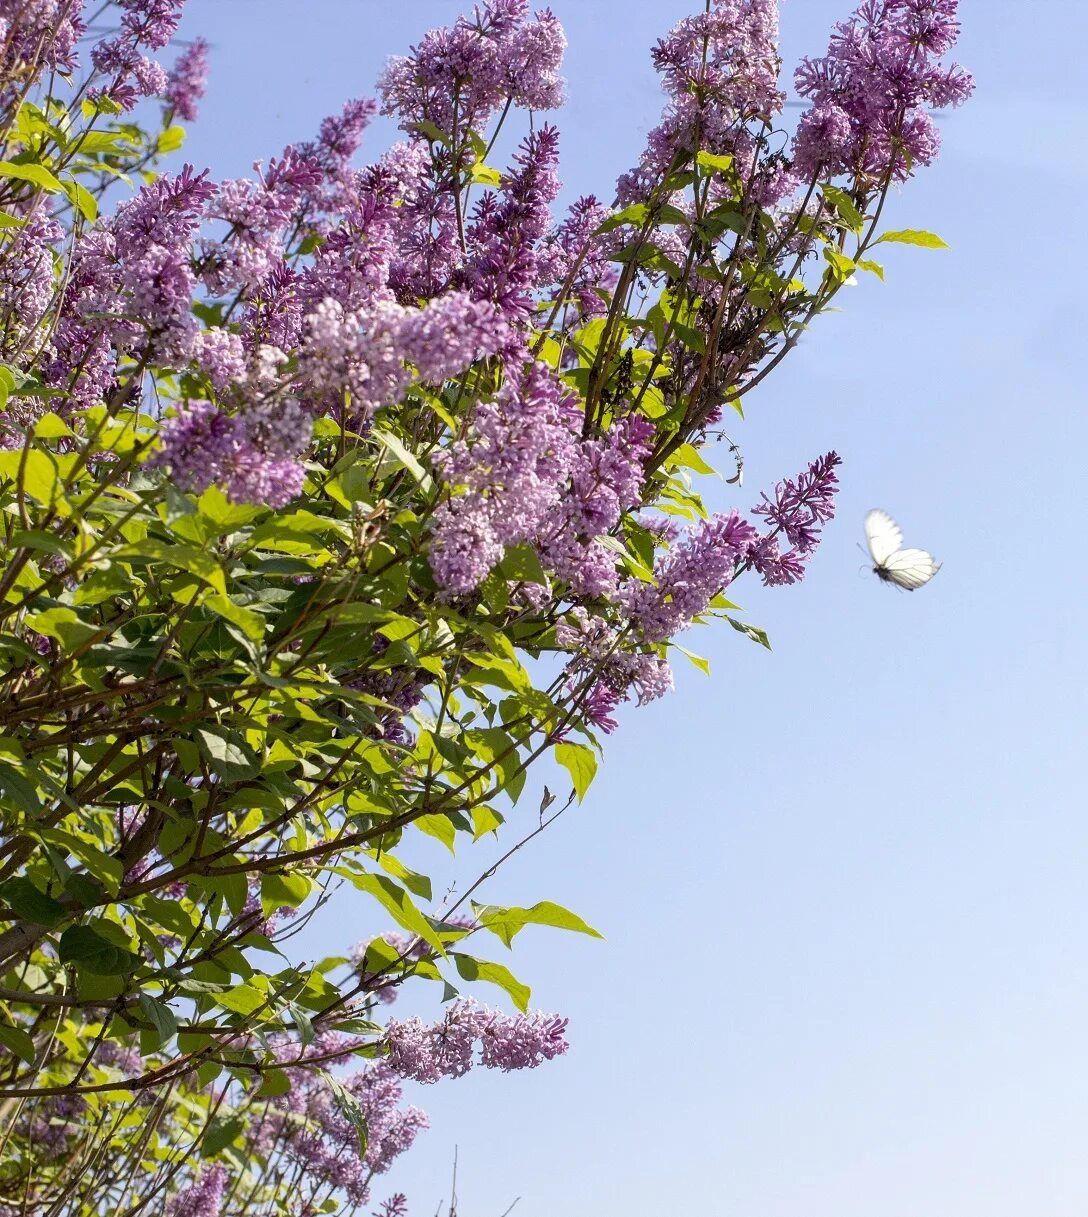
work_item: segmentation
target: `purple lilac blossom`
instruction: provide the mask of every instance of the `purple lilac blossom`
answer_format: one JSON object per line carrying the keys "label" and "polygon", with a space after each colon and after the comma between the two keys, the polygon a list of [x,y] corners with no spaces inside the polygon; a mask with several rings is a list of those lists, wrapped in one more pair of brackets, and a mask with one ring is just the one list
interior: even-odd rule
{"label": "purple lilac blossom", "polygon": [[[764,494],[752,513],[764,518],[771,527],[770,534],[755,537],[749,542],[746,561],[760,574],[767,585],[778,585],[798,582],[803,576],[805,565],[817,547],[823,524],[833,518],[838,480],[835,472],[842,459],[833,451],[815,461],[795,479],[785,479],[776,486],[773,499]],[[779,552],[783,537],[791,547],[787,552]]]}
{"label": "purple lilac blossom", "polygon": [[655,565],[656,584],[629,581],[621,593],[622,602],[642,637],[649,642],[664,641],[686,628],[709,607],[711,600],[731,582],[736,567],[757,535],[754,528],[734,511],[700,522],[679,539]]}
{"label": "purple lilac blossom", "polygon": [[485,301],[474,301],[465,293],[452,293],[431,303],[426,309],[408,308],[388,299],[376,300],[371,306],[348,312],[338,299],[326,298],[307,317],[307,330],[299,362],[301,378],[317,401],[342,401],[345,389],[350,395],[350,413],[365,420],[374,410],[397,401],[413,378],[407,363],[414,364],[422,380],[439,382],[464,371],[474,360],[511,348],[513,335],[498,309]]}
{"label": "purple lilac blossom", "polygon": [[0,350],[16,350],[26,342],[28,334],[44,322],[54,301],[54,246],[63,239],[63,228],[50,214],[48,202],[42,200],[25,220],[5,249],[5,256],[0,267],[0,316],[3,322],[3,334]]}
{"label": "purple lilac blossom", "polygon": [[150,463],[169,470],[172,480],[182,489],[198,494],[214,483],[225,485],[231,501],[282,507],[300,492],[305,473],[297,457],[309,438],[310,421],[293,402],[268,404],[243,415],[228,416],[205,401],[183,403],[176,416],[162,424],[162,448]]}
{"label": "purple lilac blossom", "polygon": [[[84,0],[3,0],[0,4],[0,38],[4,47],[0,53],[0,69],[7,80],[22,83],[26,73],[38,66],[63,74],[73,74],[78,68],[77,44],[86,32],[86,25],[82,18]],[[5,107],[17,94],[6,93],[1,97]]]}
{"label": "purple lilac blossom", "polygon": [[674,166],[690,158],[697,147],[717,155],[737,155],[737,168],[745,177],[752,161],[748,146],[739,142],[746,123],[753,120],[761,125],[778,113],[785,99],[778,86],[778,0],[716,0],[711,10],[682,20],[653,50],[653,59],[669,99],[661,123],[651,131],[639,165],[619,180],[617,199],[621,206],[642,200]]}
{"label": "purple lilac blossom", "polygon": [[490,0],[475,9],[472,17],[462,16],[453,26],[429,31],[409,55],[392,57],[379,81],[383,114],[396,115],[406,128],[413,123],[430,122],[443,132],[454,134],[455,124],[459,133],[469,128],[483,130],[489,120],[508,100],[517,107],[538,111],[556,108],[562,100],[562,81],[558,75],[565,46],[563,29],[548,9],[530,18],[528,0]]}
{"label": "purple lilac blossom", "polygon": [[396,1193],[381,1203],[378,1210],[373,1213],[373,1217],[407,1217],[408,1209],[406,1196],[402,1193]]}
{"label": "purple lilac blossom", "polygon": [[582,704],[582,712],[587,722],[609,735],[619,726],[613,714],[621,699],[619,694],[601,681],[590,690]]}
{"label": "purple lilac blossom", "polygon": [[574,315],[570,320],[571,324],[580,323],[605,314],[607,310],[606,300],[618,277],[614,265],[608,261],[615,245],[606,234],[599,234],[598,230],[611,211],[590,195],[579,199],[570,207],[564,220],[546,236],[537,249],[537,277],[540,285],[560,289],[566,286],[566,299],[575,303]]}
{"label": "purple lilac blossom", "polygon": [[511,318],[526,319],[534,308],[532,292],[542,276],[535,249],[551,226],[550,204],[558,193],[558,130],[548,124],[526,137],[515,156],[515,171],[504,179],[499,194],[486,193],[477,204],[467,233],[470,250],[468,262],[456,278],[477,298],[495,301]]}
{"label": "purple lilac blossom", "polygon": [[430,561],[439,585],[452,594],[470,593],[501,558],[505,548],[535,536],[551,510],[558,504],[573,456],[574,428],[579,418],[573,398],[543,363],[533,363],[519,378],[507,381],[494,402],[482,402],[476,407],[467,439],[456,441],[437,461],[447,485],[463,491],[440,505],[435,514]]}
{"label": "purple lilac blossom", "polygon": [[[339,1106],[332,1091],[320,1075],[303,1068],[288,1068],[293,1085],[288,1093],[270,1101],[252,1136],[252,1149],[258,1153],[266,1153],[280,1143],[284,1157],[302,1167],[312,1184],[341,1190],[354,1206],[367,1203],[372,1176],[386,1173],[398,1157],[411,1147],[418,1133],[428,1126],[427,1115],[416,1107],[400,1107],[403,1089],[395,1072],[382,1060],[339,1080],[359,1106],[368,1126],[366,1158],[360,1158],[358,1131]],[[347,1055],[350,1044],[336,1044],[323,1035],[310,1055]]]}
{"label": "purple lilac blossom", "polygon": [[167,1217],[220,1217],[228,1175],[225,1166],[218,1164],[202,1168],[195,1183],[170,1198],[166,1206]]}
{"label": "purple lilac blossom", "polygon": [[580,441],[574,448],[570,465],[570,481],[555,512],[550,513],[545,534],[538,538],[538,548],[544,561],[577,595],[610,596],[617,590],[616,555],[597,538],[614,530],[624,513],[639,503],[644,477],[644,465],[652,450],[653,424],[639,416],[631,416],[614,424],[603,438]]}
{"label": "purple lilac blossom", "polygon": [[954,45],[958,35],[958,0],[865,0],[849,21],[837,24],[825,57],[804,59],[794,76],[798,94],[812,101],[812,108],[801,118],[792,153],[798,171],[807,177],[828,177],[848,173],[873,179],[906,179],[915,164],[929,165],[939,150],[939,133],[925,109],[960,105],[971,95],[974,85],[971,75],[955,63],[946,66],[939,61]]}
{"label": "purple lilac blossom", "polygon": [[531,1068],[566,1052],[568,1045],[564,1037],[567,1020],[537,1011],[511,1016],[478,1004],[471,999],[459,999],[451,1004],[442,1020],[430,1025],[417,1018],[388,1021],[385,1039],[389,1050],[388,1065],[399,1076],[431,1084],[444,1076],[460,1076],[469,1071],[477,1061],[485,1067],[508,1071]]}
{"label": "purple lilac blossom", "polygon": [[111,38],[99,40],[91,49],[91,61],[97,73],[108,78],[108,83],[96,86],[90,91],[92,97],[106,96],[126,110],[131,110],[141,98],[165,95],[170,86],[169,77],[160,64],[140,52],[142,47],[159,50],[166,46],[178,25],[184,0],[116,0],[123,13],[119,32]]}
{"label": "purple lilac blossom", "polygon": [[169,111],[184,121],[194,122],[198,115],[198,102],[206,95],[209,45],[204,38],[196,38],[177,59],[168,75],[164,98]]}

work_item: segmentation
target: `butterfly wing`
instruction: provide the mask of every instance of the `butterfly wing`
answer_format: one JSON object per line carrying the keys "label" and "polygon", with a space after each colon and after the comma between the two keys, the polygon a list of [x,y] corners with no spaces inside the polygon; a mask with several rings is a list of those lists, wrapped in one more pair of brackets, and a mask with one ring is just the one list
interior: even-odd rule
{"label": "butterfly wing", "polygon": [[920,549],[903,549],[893,553],[882,565],[882,577],[905,590],[915,590],[923,586],[936,574],[940,567],[930,553]]}
{"label": "butterfly wing", "polygon": [[868,548],[874,564],[879,567],[885,566],[889,558],[900,549],[902,542],[902,534],[899,528],[888,514],[881,510],[874,509],[867,513],[864,522],[864,527]]}

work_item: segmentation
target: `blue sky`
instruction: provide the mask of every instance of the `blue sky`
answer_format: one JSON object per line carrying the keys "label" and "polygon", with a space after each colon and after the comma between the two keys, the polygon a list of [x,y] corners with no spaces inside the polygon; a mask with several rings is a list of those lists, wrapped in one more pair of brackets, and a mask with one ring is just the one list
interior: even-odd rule
{"label": "blue sky", "polygon": [[[844,456],[839,513],[803,586],[769,591],[738,584],[736,597],[773,638],[772,655],[727,629],[693,631],[688,645],[712,659],[713,677],[680,670],[676,694],[650,708],[626,711],[589,799],[495,879],[493,900],[561,900],[602,928],[605,944],[527,930],[513,962],[540,1006],[570,1015],[570,1056],[530,1075],[473,1075],[412,1096],[432,1113],[433,1128],[387,1182],[409,1193],[413,1217],[432,1213],[447,1190],[454,1144],[459,1145],[463,1217],[497,1217],[519,1195],[518,1217],[919,1217],[1082,1217],[1088,1202],[1088,904],[1084,766],[1076,746],[1085,729],[1084,561],[1080,554],[1088,431],[1082,406],[1086,162],[1080,154],[1088,112],[1083,56],[1088,18],[1080,4],[964,0],[960,58],[979,78],[975,101],[944,120],[945,154],[895,201],[888,223],[939,231],[952,251],[890,250],[887,285],[867,281],[746,401],[744,491],[710,498],[747,507],[763,488],[832,446]],[[349,95],[367,95],[384,58],[460,11],[457,1],[191,0],[182,32],[212,39],[212,87],[185,155],[225,177],[309,134]],[[600,193],[632,162],[661,105],[647,47],[691,6],[681,0],[552,0],[568,32],[569,107],[560,115],[567,194]],[[882,506],[945,565],[932,585],[911,596],[859,574],[861,519],[870,506]],[[782,25],[787,63],[822,47],[849,0],[785,0]],[[343,900],[304,945],[328,953],[375,930],[368,906]],[[465,884],[492,859],[484,846],[453,864],[434,854],[436,873]],[[365,149],[378,153],[390,134],[379,127]]]}

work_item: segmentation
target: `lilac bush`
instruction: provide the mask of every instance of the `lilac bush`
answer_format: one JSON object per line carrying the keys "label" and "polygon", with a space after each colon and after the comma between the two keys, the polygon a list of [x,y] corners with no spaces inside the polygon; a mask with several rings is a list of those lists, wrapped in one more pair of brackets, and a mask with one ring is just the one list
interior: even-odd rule
{"label": "lilac bush", "polygon": [[[786,133],[776,0],[710,0],[651,49],[667,100],[635,166],[560,210],[563,28],[525,0],[489,0],[387,64],[374,98],[352,98],[306,142],[266,151],[250,177],[220,180],[177,157],[216,64],[207,43],[181,23],[183,0],[0,0],[0,527],[0,1211],[0,1216],[159,1212],[176,1217],[367,1212],[406,1217],[407,1198],[376,1187],[426,1126],[416,1089],[482,1069],[528,1071],[566,1053],[566,1019],[530,1008],[530,990],[480,944],[539,925],[595,934],[577,915],[548,901],[507,908],[474,900],[495,865],[443,903],[399,855],[421,833],[452,849],[501,835],[507,857],[588,790],[606,737],[672,686],[678,635],[714,617],[765,643],[732,602],[738,580],[798,584],[834,511],[840,460],[832,450],[748,503],[709,512],[699,493],[727,414],[759,406],[755,391],[848,282],[884,272],[874,256],[882,241],[939,247],[932,233],[881,230],[886,197],[938,153],[930,110],[966,100],[971,77],[947,58],[957,36],[956,0],[867,0],[793,77],[805,109]],[[348,955],[301,962],[292,939],[344,883],[373,900],[372,935]],[[388,1014],[407,981],[442,985],[442,1014]],[[400,125],[394,144],[359,155],[377,112]],[[571,796],[528,798],[529,768]],[[497,986],[514,1012],[483,1005],[475,986]],[[520,139],[507,165],[491,159],[512,125]]]}

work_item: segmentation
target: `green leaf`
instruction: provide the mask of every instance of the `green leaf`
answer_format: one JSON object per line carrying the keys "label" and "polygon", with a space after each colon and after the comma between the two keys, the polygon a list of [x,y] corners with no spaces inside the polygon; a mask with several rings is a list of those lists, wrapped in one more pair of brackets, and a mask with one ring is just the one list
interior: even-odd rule
{"label": "green leaf", "polygon": [[115,115],[122,113],[122,106],[107,95],[99,94],[95,99],[84,98],[81,102],[81,112],[85,118],[92,119],[100,114]]}
{"label": "green leaf", "polygon": [[491,808],[483,805],[477,805],[472,808],[471,815],[473,827],[473,840],[477,841],[489,832],[496,832],[505,820],[498,812]]}
{"label": "green leaf", "polygon": [[131,136],[121,131],[85,131],[78,136],[78,152],[87,155],[97,155],[103,153],[122,153],[135,146],[135,142]]}
{"label": "green leaf", "polygon": [[289,1093],[292,1089],[290,1077],[286,1071],[279,1069],[270,1069],[265,1071],[261,1085],[255,1094],[257,1098],[268,1098],[277,1097]]}
{"label": "green leaf", "polygon": [[669,468],[690,468],[701,474],[712,474],[716,472],[704,459],[697,449],[691,443],[683,443],[669,457],[667,464]]}
{"label": "green leaf", "polygon": [[824,257],[828,262],[835,278],[841,282],[845,282],[856,270],[855,262],[832,247],[824,247]]}
{"label": "green leaf", "polygon": [[183,146],[186,136],[186,131],[184,127],[179,125],[172,125],[159,134],[156,143],[156,153],[165,154],[178,150]]}
{"label": "green leaf", "polygon": [[445,133],[432,122],[427,120],[407,124],[407,128],[417,131],[431,142],[449,145],[451,141],[450,136]]}
{"label": "green leaf", "polygon": [[132,952],[116,945],[103,936],[91,925],[75,925],[68,928],[61,934],[58,944],[58,956],[62,963],[74,963],[95,975],[104,976],[123,975],[134,971],[145,962]]}
{"label": "green leaf", "polygon": [[423,939],[441,955],[445,955],[444,945],[431,926],[416,907],[404,889],[387,877],[375,874],[355,875],[350,879],[355,887],[374,896],[400,925]]}
{"label": "green leaf", "polygon": [[433,481],[414,454],[409,451],[398,437],[388,432],[375,428],[371,434],[389,451],[399,464],[409,471],[423,490],[429,493],[433,486]]}
{"label": "green leaf", "polygon": [[0,899],[11,911],[19,919],[52,928],[59,924],[64,918],[66,914],[64,907],[57,901],[39,890],[27,876],[16,876],[0,884]]}
{"label": "green leaf", "polygon": [[566,768],[572,779],[575,791],[580,803],[597,772],[597,759],[592,749],[583,744],[563,742],[556,745],[554,749],[555,759]]}
{"label": "green leaf", "polygon": [[768,649],[772,650],[766,631],[760,628],[738,620],[726,614],[726,618],[734,629]]}
{"label": "green leaf", "polygon": [[833,204],[840,216],[852,230],[859,231],[864,223],[864,216],[857,208],[852,198],[846,191],[828,184],[821,185],[821,190],[827,200]]}
{"label": "green leaf", "polygon": [[[65,850],[85,866],[87,871],[112,893],[116,893],[123,879],[124,866],[121,860],[105,853],[83,834],[62,829],[41,829],[36,832],[42,840]],[[41,774],[42,781],[46,781],[46,774]]]}
{"label": "green leaf", "polygon": [[63,182],[63,187],[73,205],[86,221],[93,222],[97,219],[98,213],[97,201],[91,193],[78,181],[71,179]]}
{"label": "green leaf", "polygon": [[542,584],[547,584],[547,579],[536,551],[531,545],[523,544],[508,548],[497,568],[499,573],[508,580]]}
{"label": "green leaf", "polygon": [[884,267],[879,263],[873,260],[867,259],[859,259],[857,262],[858,269],[866,271],[875,275],[883,282],[885,278]]}
{"label": "green leaf", "polygon": [[710,676],[710,664],[707,659],[696,654],[677,644],[673,643],[673,647],[680,652],[696,667],[706,675]]}
{"label": "green leaf", "polygon": [[74,434],[70,426],[54,412],[47,412],[38,419],[34,426],[34,437],[43,439],[66,438]]}
{"label": "green leaf", "polygon": [[332,1091],[340,1111],[357,1132],[358,1138],[360,1159],[365,1158],[368,1142],[368,1126],[365,1113],[357,1098],[335,1077],[326,1071],[322,1071],[325,1080]]}
{"label": "green leaf", "polygon": [[30,182],[50,192],[59,192],[63,190],[63,186],[60,180],[41,164],[18,164],[8,161],[0,161],[0,177],[16,178]]}
{"label": "green leaf", "polygon": [[540,925],[584,934],[603,940],[602,935],[576,914],[560,905],[549,901],[542,901],[528,908],[473,905],[474,914],[481,927],[494,933],[509,947],[515,936],[527,925]]}
{"label": "green leaf", "polygon": [[417,829],[441,842],[451,853],[455,853],[456,829],[449,816],[438,814],[430,814],[418,817],[413,824]]}
{"label": "green leaf", "polygon": [[921,230],[897,230],[883,233],[875,243],[900,243],[935,249],[946,249],[950,248],[944,240],[935,234]]}
{"label": "green leaf", "polygon": [[152,1024],[158,1033],[160,1045],[169,1041],[177,1032],[177,1021],[172,1011],[165,1002],[156,1000],[146,993],[139,993],[138,998],[138,1004],[141,1011]]}
{"label": "green leaf", "polygon": [[0,793],[22,810],[36,818],[41,812],[42,805],[36,789],[28,779],[8,763],[0,761]]}
{"label": "green leaf", "polygon": [[481,162],[476,162],[469,168],[469,175],[472,182],[493,187],[501,186],[502,181],[502,175],[500,171]]}
{"label": "green leaf", "polygon": [[262,910],[266,916],[284,907],[293,909],[299,907],[309,896],[313,886],[312,880],[305,875],[296,873],[265,873],[261,879],[261,898]]}
{"label": "green leaf", "polygon": [[255,753],[239,733],[217,726],[209,726],[195,730],[196,741],[212,770],[225,781],[232,782],[243,781],[257,776],[260,771],[259,761]]}
{"label": "green leaf", "polygon": [[35,1064],[37,1055],[34,1041],[28,1033],[17,1027],[0,1024],[0,1043],[30,1066]]}
{"label": "green leaf", "polygon": [[206,1158],[213,1158],[238,1139],[247,1125],[239,1114],[222,1117],[215,1117],[210,1121],[201,1143],[201,1155]]}
{"label": "green leaf", "polygon": [[73,609],[61,605],[27,617],[29,627],[39,633],[58,639],[67,651],[73,651],[101,635],[101,630],[83,621]]}
{"label": "green leaf", "polygon": [[59,506],[58,499],[62,489],[61,477],[63,468],[70,469],[74,463],[74,455],[58,455],[38,449],[27,451],[17,449],[0,452],[0,476],[22,484],[24,491],[49,509]]}
{"label": "green leaf", "polygon": [[117,551],[119,559],[136,559],[151,563],[158,562],[189,572],[206,582],[216,591],[226,596],[226,588],[223,569],[219,561],[209,552],[192,546],[148,538]]}
{"label": "green leaf", "polygon": [[649,214],[649,209],[646,204],[636,203],[614,213],[603,221],[597,230],[597,234],[603,234],[624,225],[643,226]]}
{"label": "green leaf", "polygon": [[507,968],[500,964],[491,961],[479,960],[471,956],[451,952],[450,957],[453,961],[460,976],[468,982],[484,981],[502,988],[511,998],[517,1008],[523,1012],[527,1010],[531,992],[530,988],[517,980]]}
{"label": "green leaf", "polygon": [[232,1012],[248,1016],[267,1006],[268,1002],[268,996],[250,984],[241,984],[217,995],[216,1000],[220,1006]]}
{"label": "green leaf", "polygon": [[263,641],[265,632],[265,621],[261,615],[237,604],[227,596],[217,593],[213,593],[204,597],[201,603],[226,620],[237,626],[247,638],[255,642]]}
{"label": "green leaf", "polygon": [[728,172],[734,167],[734,157],[730,155],[723,155],[713,154],[705,150],[700,150],[696,156],[696,162],[700,167],[708,169],[714,172]]}

